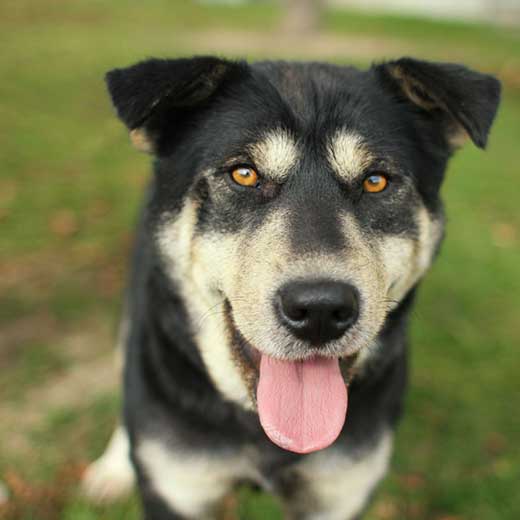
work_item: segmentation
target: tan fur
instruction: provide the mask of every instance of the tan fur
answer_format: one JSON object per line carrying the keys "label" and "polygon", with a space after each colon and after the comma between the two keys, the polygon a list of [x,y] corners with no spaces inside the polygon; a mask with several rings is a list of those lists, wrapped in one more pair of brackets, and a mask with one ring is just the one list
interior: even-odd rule
{"label": "tan fur", "polygon": [[[306,502],[313,505],[314,513],[307,517],[316,520],[349,520],[361,511],[369,495],[387,471],[392,449],[392,434],[386,431],[380,439],[377,444],[366,453],[359,454],[359,459],[333,447],[310,455],[297,467],[297,472],[310,487],[304,486],[306,496],[301,498]],[[293,518],[300,518],[305,515],[299,515],[299,503],[294,503],[293,508]]]}
{"label": "tan fur", "polygon": [[154,149],[153,142],[147,134],[145,130],[141,128],[137,128],[130,131],[129,134],[130,140],[133,146],[138,150],[142,152],[149,153],[153,153]]}
{"label": "tan fur", "polygon": [[327,160],[337,176],[343,180],[349,182],[361,174],[372,162],[373,158],[367,146],[365,145],[361,136],[352,132],[343,130],[335,133],[329,140],[327,147]]}
{"label": "tan fur", "polygon": [[452,128],[448,131],[447,138],[452,150],[456,150],[464,146],[470,140],[470,136],[467,132],[462,126],[454,124]]}
{"label": "tan fur", "polygon": [[[240,480],[250,480],[270,490],[270,483],[264,479],[257,469],[261,456],[260,452],[248,448],[221,454],[180,451],[158,438],[144,438],[138,442],[136,456],[143,467],[151,487],[168,505],[181,514],[196,518],[212,518],[219,500]],[[368,453],[348,454],[333,447],[307,456],[300,464],[288,468],[289,472],[303,483],[302,490],[303,494],[297,491],[295,496],[287,497],[286,507],[291,518],[300,518],[300,510],[309,508],[313,511],[312,519],[343,520],[351,518],[360,511],[369,495],[386,472],[392,449],[392,434],[386,431]]]}
{"label": "tan fur", "polygon": [[255,143],[249,147],[249,151],[260,173],[264,174],[270,179],[281,182],[286,179],[290,169],[294,167],[298,160],[300,154],[296,140],[287,130],[280,129],[270,132],[260,141]]}
{"label": "tan fur", "polygon": [[190,518],[205,519],[213,518],[218,502],[232,487],[240,479],[246,479],[260,482],[261,478],[248,458],[245,453],[233,453],[218,455],[214,453],[193,453],[182,450],[175,451],[167,444],[159,439],[147,438],[139,441],[136,452],[137,456],[146,473],[150,486],[159,497],[175,511]]}
{"label": "tan fur", "polygon": [[442,222],[431,217],[425,207],[421,207],[417,212],[416,219],[419,231],[417,240],[392,236],[383,238],[379,244],[384,268],[388,274],[387,279],[387,295],[389,302],[389,308],[394,308],[410,289],[414,286],[430,267],[437,247],[442,236]]}
{"label": "tan fur", "polygon": [[349,282],[357,287],[361,296],[360,314],[357,323],[341,338],[331,342],[319,354],[334,357],[351,356],[365,350],[356,363],[356,371],[376,351],[374,342],[388,313],[428,269],[440,236],[441,225],[432,220],[424,207],[419,210],[416,217],[419,229],[418,240],[400,237],[366,238],[351,213],[342,217],[342,228],[348,244],[343,254],[318,253],[295,255],[291,248],[287,231],[287,214],[282,210],[275,210],[257,230],[233,233],[194,235],[197,205],[188,197],[179,215],[174,218],[166,218],[158,237],[166,265],[170,267],[170,274],[178,283],[183,293],[202,358],[215,385],[226,397],[249,409],[255,406],[251,371],[240,362],[231,344],[230,327],[226,320],[225,300],[230,301],[232,320],[243,336],[253,347],[270,356],[288,359],[301,358],[304,351],[308,357],[319,353],[296,338],[278,322],[272,303],[280,287],[294,279],[327,278]]}
{"label": "tan fur", "polygon": [[[382,300],[382,305],[387,308],[383,311],[380,307],[370,315],[377,321],[382,311],[385,316],[390,311],[396,307],[408,292],[424,275],[431,265],[437,248],[442,236],[442,221],[431,217],[426,208],[421,207],[416,214],[416,219],[418,227],[418,236],[416,240],[395,236],[381,237],[374,241],[374,247],[378,249],[377,258],[373,261],[377,262],[383,282],[383,292],[379,292],[382,288],[374,282],[370,291],[374,297],[377,293]],[[371,341],[366,347],[361,350],[353,366],[353,373],[357,374],[361,372],[367,363],[377,356],[379,351],[379,344],[375,341]],[[370,283],[367,279],[366,283]]]}
{"label": "tan fur", "polygon": [[192,200],[187,199],[179,215],[175,219],[166,221],[158,235],[159,244],[166,264],[170,269],[169,273],[178,283],[188,308],[190,319],[200,350],[202,358],[213,381],[222,394],[247,408],[252,408],[252,403],[247,386],[233,358],[224,317],[224,299],[217,289],[220,284],[220,268],[223,272],[228,264],[234,258],[232,241],[221,239],[217,236],[202,241],[198,244],[194,243],[193,236],[196,214],[196,207]]}
{"label": "tan fur", "polygon": [[431,267],[435,253],[438,248],[443,235],[443,221],[442,217],[433,218],[424,206],[417,212],[417,220],[419,228],[419,235],[417,248],[416,281],[425,274],[427,270]]}
{"label": "tan fur", "polygon": [[132,491],[135,481],[135,477],[134,470],[131,464],[129,455],[130,447],[128,435],[124,426],[120,425],[114,431],[108,444],[102,456],[89,465],[82,478],[81,489],[84,496],[96,503],[110,503],[127,495]]}

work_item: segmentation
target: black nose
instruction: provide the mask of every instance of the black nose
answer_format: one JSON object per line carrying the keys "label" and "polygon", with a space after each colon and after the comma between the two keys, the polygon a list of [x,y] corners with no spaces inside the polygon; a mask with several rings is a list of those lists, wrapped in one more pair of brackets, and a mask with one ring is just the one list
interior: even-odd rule
{"label": "black nose", "polygon": [[279,313],[282,321],[291,331],[298,338],[309,341],[313,344],[318,345],[340,337],[357,321],[359,304],[358,291],[351,285],[341,282],[327,281],[302,281],[292,282],[284,286],[278,293]]}

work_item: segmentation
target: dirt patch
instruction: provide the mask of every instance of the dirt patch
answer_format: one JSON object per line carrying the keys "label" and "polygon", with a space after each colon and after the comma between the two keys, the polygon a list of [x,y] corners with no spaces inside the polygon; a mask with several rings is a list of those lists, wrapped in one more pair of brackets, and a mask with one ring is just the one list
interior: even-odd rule
{"label": "dirt patch", "polygon": [[189,48],[198,53],[238,54],[245,56],[249,54],[258,55],[268,55],[273,57],[290,59],[296,56],[304,57],[308,60],[317,59],[337,59],[343,57],[366,59],[384,55],[388,56],[402,54],[410,50],[410,45],[398,39],[357,36],[352,37],[323,33],[313,33],[303,37],[289,33],[227,30],[209,30],[183,35],[182,40]]}
{"label": "dirt patch", "polygon": [[97,397],[112,391],[116,391],[119,381],[119,375],[116,368],[113,350],[113,336],[106,327],[86,329],[62,338],[60,348],[67,350],[74,362],[66,369],[39,386],[29,386],[21,399],[14,403],[5,402],[0,404],[0,438],[2,438],[2,451],[11,454],[21,454],[31,448],[30,432],[42,425],[51,411],[66,408],[73,408],[88,405]]}
{"label": "dirt patch", "polygon": [[31,253],[20,254],[0,262],[0,271],[3,275],[0,279],[0,296],[8,291],[15,290],[20,293],[22,289],[29,294],[36,294],[52,290],[58,281],[62,280],[67,276],[73,275],[77,276],[83,273],[90,273],[108,268],[113,268],[115,264],[119,266],[124,266],[125,253],[129,248],[129,241],[127,237],[123,237],[120,244],[111,251],[106,251],[102,244],[71,243],[58,248],[43,251],[37,250]]}
{"label": "dirt patch", "polygon": [[48,312],[43,312],[18,319],[2,326],[0,333],[0,370],[7,370],[11,359],[19,345],[32,341],[36,338],[41,339],[57,337],[59,328],[57,320]]}
{"label": "dirt patch", "polygon": [[27,481],[15,471],[8,471],[5,476],[6,483],[11,492],[13,499],[4,504],[0,504],[0,513],[5,520],[17,520],[29,517],[36,518],[35,513],[40,520],[53,520],[59,517],[59,512],[63,507],[72,492],[84,469],[82,465],[76,464],[68,464],[60,467],[52,481],[45,484],[35,484]]}
{"label": "dirt patch", "polygon": [[[424,49],[415,41],[392,37],[361,35],[349,35],[319,32],[311,32],[303,36],[289,32],[278,31],[274,32],[243,30],[212,29],[181,34],[179,41],[192,53],[204,54],[237,55],[243,57],[269,56],[274,59],[339,60],[337,59],[367,61],[387,59],[407,55],[424,54]],[[466,62],[478,68],[482,58],[477,50],[470,46],[461,45],[441,50],[438,59]],[[498,68],[498,74],[507,87],[515,89],[520,88],[520,61],[513,59],[507,59]]]}

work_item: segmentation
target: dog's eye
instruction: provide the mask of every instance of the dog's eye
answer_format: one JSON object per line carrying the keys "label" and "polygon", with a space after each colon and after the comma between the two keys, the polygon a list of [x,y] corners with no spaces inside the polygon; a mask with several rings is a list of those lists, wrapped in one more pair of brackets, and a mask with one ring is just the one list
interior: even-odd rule
{"label": "dog's eye", "polygon": [[232,170],[231,177],[235,183],[241,186],[248,187],[253,187],[257,186],[259,179],[257,172],[251,167],[239,167]]}
{"label": "dog's eye", "polygon": [[371,174],[364,180],[363,184],[363,188],[365,192],[373,193],[377,193],[383,191],[387,186],[388,182],[388,178],[383,174]]}

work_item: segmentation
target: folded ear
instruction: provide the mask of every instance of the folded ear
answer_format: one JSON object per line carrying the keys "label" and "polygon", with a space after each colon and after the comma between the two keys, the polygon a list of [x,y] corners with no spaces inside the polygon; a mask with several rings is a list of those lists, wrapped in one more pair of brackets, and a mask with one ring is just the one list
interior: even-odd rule
{"label": "folded ear", "polygon": [[469,136],[478,147],[482,148],[486,146],[488,134],[497,111],[500,95],[500,82],[492,76],[476,72],[461,65],[446,63],[435,63],[406,58],[381,64],[374,67],[376,73],[384,85],[398,95],[402,96],[442,124],[448,143],[454,148],[460,146]]}
{"label": "folded ear", "polygon": [[106,81],[111,98],[120,118],[130,130],[130,137],[135,147],[142,151],[159,153],[165,143],[165,134],[170,130],[178,129],[184,119],[208,102],[226,82],[248,74],[247,64],[224,60],[213,57],[195,57],[184,59],[150,59],[126,68],[112,70],[106,74]]}

